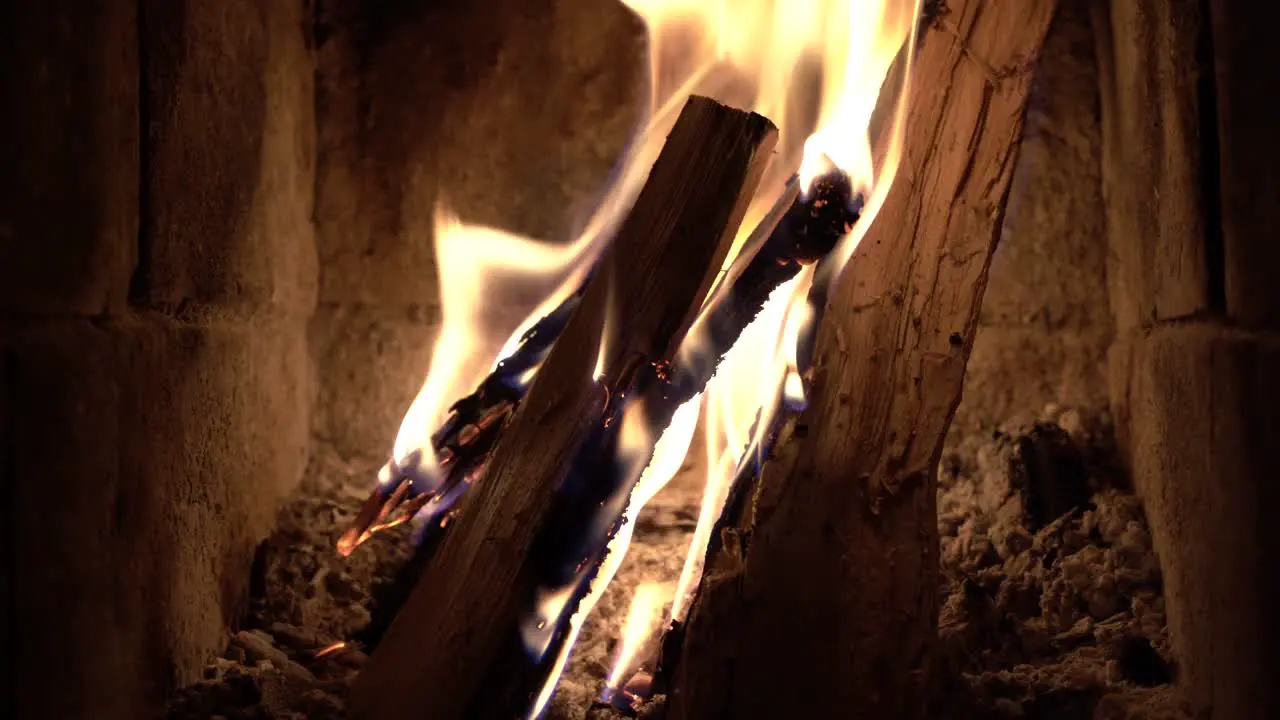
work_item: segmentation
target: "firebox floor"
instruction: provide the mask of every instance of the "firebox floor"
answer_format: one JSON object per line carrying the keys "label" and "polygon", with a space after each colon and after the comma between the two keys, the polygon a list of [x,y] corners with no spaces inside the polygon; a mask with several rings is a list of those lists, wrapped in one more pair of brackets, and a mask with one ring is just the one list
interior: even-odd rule
{"label": "firebox floor", "polygon": [[[937,690],[928,716],[940,718],[1170,719],[1186,717],[1173,698],[1159,569],[1141,506],[1112,467],[1111,437],[1104,417],[1049,407],[1038,425],[951,436],[938,474],[943,600],[934,670]],[[361,633],[380,595],[409,557],[409,530],[400,527],[377,536],[347,559],[337,555],[332,544],[365,497],[375,463],[346,463],[323,445],[314,454],[307,480],[282,512],[278,530],[265,547],[254,584],[259,592],[242,629],[230,636],[226,651],[207,666],[204,679],[176,692],[168,705],[170,719],[280,720],[344,718],[347,693],[366,656],[355,644],[320,652]],[[639,518],[634,544],[625,565],[586,625],[547,716],[555,720],[583,718],[603,686],[631,595],[641,582],[675,582],[701,497],[692,472],[682,472]],[[1058,517],[1036,518],[1065,501],[1076,508]],[[642,717],[661,717],[661,702],[643,707]],[[609,717],[596,709],[590,718]]]}

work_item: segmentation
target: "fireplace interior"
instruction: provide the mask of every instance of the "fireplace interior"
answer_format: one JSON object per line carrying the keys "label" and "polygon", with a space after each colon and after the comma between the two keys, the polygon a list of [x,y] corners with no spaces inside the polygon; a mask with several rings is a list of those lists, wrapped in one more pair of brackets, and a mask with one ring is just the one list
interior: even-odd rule
{"label": "fireplace interior", "polygon": [[[280,3],[261,0],[19,1],[3,11],[3,146],[8,185],[0,215],[0,477],[5,492],[4,703],[18,718],[240,720],[415,717],[374,674],[399,661],[415,587],[471,505],[425,540],[406,522],[340,552],[432,363],[450,279],[435,250],[442,203],[463,220],[534,238],[573,238],[598,206],[660,77],[646,84],[652,43],[642,3],[611,0],[407,0]],[[820,527],[834,564],[795,557],[795,569],[835,567],[855,578],[818,601],[797,586],[793,605],[767,553],[784,557],[798,507],[866,502],[862,494],[796,490],[797,500],[755,496],[751,531],[714,534],[719,551],[707,555],[706,578],[731,577],[731,592],[707,588],[672,626],[673,598],[699,518],[708,459],[701,432],[671,481],[633,518],[631,550],[585,620],[542,717],[586,718],[811,717],[1238,719],[1280,717],[1277,532],[1268,518],[1280,504],[1280,291],[1272,276],[1280,266],[1275,92],[1277,8],[1184,0],[953,0],[923,3],[919,57],[946,46],[975,80],[918,67],[908,98],[942,97],[936,151],[1009,158],[1008,168],[973,163],[955,189],[1008,184],[989,209],[955,204],[954,246],[901,250],[973,269],[923,293],[976,298],[973,315],[941,336],[951,360],[923,359],[922,445],[926,468],[899,492],[913,501],[865,513],[865,546],[848,546],[844,528]],[[787,426],[788,448],[901,443],[823,426],[819,398]],[[505,296],[484,304],[484,322],[515,328],[539,298]],[[1023,33],[1034,50],[1010,67],[988,65],[986,46]],[[863,307],[832,301],[823,317],[818,354]],[[953,109],[970,91],[983,97],[974,137],[958,137]],[[926,159],[899,174],[903,194],[934,182]],[[490,668],[476,694],[524,697]],[[1044,33],[1010,20],[1023,1],[1046,19]],[[887,201],[875,227],[906,227],[904,206]],[[853,255],[848,272],[861,279],[891,265]],[[778,632],[754,632],[765,607],[780,607]],[[428,717],[502,717],[463,697],[467,711]],[[435,677],[420,678],[430,693],[465,692]],[[926,236],[930,223],[869,237]],[[1019,109],[1000,127],[1002,98]],[[843,394],[874,393],[848,379]]]}

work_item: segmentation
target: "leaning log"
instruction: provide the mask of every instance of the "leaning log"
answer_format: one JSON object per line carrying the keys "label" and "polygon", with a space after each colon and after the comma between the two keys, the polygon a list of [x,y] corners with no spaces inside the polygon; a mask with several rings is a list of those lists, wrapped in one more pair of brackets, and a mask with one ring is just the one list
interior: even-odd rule
{"label": "leaning log", "polygon": [[[529,668],[510,668],[510,649],[519,646],[519,622],[531,611],[530,599],[545,582],[543,560],[535,557],[535,548],[545,541],[561,487],[584,446],[598,433],[607,404],[633,388],[633,376],[672,359],[720,269],[776,140],[776,130],[767,119],[695,97],[686,105],[631,212],[588,285],[579,306],[557,341],[487,464],[483,481],[467,497],[461,514],[354,686],[350,711],[356,720],[405,720],[516,716],[525,712],[538,688],[528,686]],[[605,378],[598,384],[594,376],[598,361]],[[616,331],[605,337],[605,319]]]}
{"label": "leaning log", "polygon": [[913,77],[905,127],[905,152],[896,183],[854,259],[856,277],[846,278],[831,294],[816,344],[809,405],[765,467],[744,519],[724,531],[718,552],[711,558],[690,616],[668,699],[669,717],[679,720],[809,717],[909,718],[921,714],[923,669],[936,628],[938,555],[935,503],[936,468],[945,434],[957,405],[991,258],[999,235],[1034,63],[1056,5],[1054,0],[952,0],[923,35]]}

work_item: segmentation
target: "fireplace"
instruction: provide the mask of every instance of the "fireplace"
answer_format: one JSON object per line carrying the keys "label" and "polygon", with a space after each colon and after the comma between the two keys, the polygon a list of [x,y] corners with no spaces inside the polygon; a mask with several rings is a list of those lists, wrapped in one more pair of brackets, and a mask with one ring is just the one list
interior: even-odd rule
{"label": "fireplace", "polygon": [[[466,222],[535,238],[572,238],[598,208],[651,92],[668,92],[694,37],[652,35],[654,3],[499,0],[480,12],[466,2],[185,3],[92,7],[76,2],[6,12],[6,41],[20,60],[5,72],[6,156],[22,181],[3,212],[0,422],[9,529],[5,616],[9,702],[18,717],[385,717],[413,716],[704,717],[852,714],[882,717],[1263,717],[1278,704],[1265,670],[1277,628],[1266,610],[1278,593],[1264,562],[1276,544],[1262,509],[1274,504],[1276,417],[1277,295],[1270,287],[1268,121],[1279,118],[1259,91],[1271,62],[1258,17],[1201,3],[1033,2],[1017,13],[1003,0],[923,3],[919,53],[937,88],[917,92],[915,127],[937,127],[935,154],[984,159],[956,176],[920,156],[910,128],[896,197],[929,198],[924,187],[956,180],[951,212],[886,199],[887,214],[862,213],[871,194],[841,196],[852,226],[875,227],[848,276],[906,293],[855,291],[825,304],[816,355],[855,358],[797,375],[809,403],[762,452],[763,477],[699,536],[706,417],[681,419],[697,439],[672,480],[631,521],[632,546],[613,579],[567,634],[579,590],[550,617],[546,656],[485,654],[478,680],[417,682],[463,714],[414,703],[404,613],[422,612],[420,578],[463,580],[438,568],[449,534],[471,527],[466,496],[434,517],[431,533],[402,520],[428,498],[369,496],[428,368],[458,266],[435,250],[442,234]],[[549,289],[534,285],[481,297],[486,324],[515,329]],[[918,338],[919,353],[862,341],[870,327]],[[907,229],[906,217],[961,218],[968,230]],[[673,356],[641,368],[668,384],[682,369]],[[785,133],[805,104],[763,114]],[[485,416],[505,439],[521,422],[502,412]],[[651,48],[667,69],[645,87]],[[903,269],[911,257],[938,261],[939,271]],[[822,72],[801,67],[794,83],[820,85]],[[864,459],[894,452],[906,471]],[[859,489],[890,482],[880,505]],[[993,63],[1023,37],[1029,50]],[[944,280],[918,293],[920,271]],[[865,518],[832,510],[867,505]],[[857,413],[815,411],[845,402]],[[801,487],[817,501],[782,497]]]}

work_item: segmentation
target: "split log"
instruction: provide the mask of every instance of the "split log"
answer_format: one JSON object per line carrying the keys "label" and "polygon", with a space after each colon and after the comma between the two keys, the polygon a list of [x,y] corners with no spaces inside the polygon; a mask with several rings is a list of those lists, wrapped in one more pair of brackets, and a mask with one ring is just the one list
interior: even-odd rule
{"label": "split log", "polygon": [[903,160],[895,185],[853,262],[857,272],[834,289],[816,343],[810,404],[766,466],[745,519],[726,530],[719,551],[711,559],[687,623],[683,648],[667,699],[673,720],[803,717],[906,718],[921,715],[923,667],[936,630],[938,554],[935,502],[936,469],[945,434],[959,399],[989,265],[1001,225],[1034,63],[1057,3],[1053,0],[951,0],[923,35],[912,80]]}
{"label": "split log", "polygon": [[691,324],[721,266],[776,141],[776,130],[768,120],[695,97],[686,105],[631,212],[585,290],[585,294],[489,460],[483,481],[468,495],[461,514],[356,683],[352,697],[353,719],[404,720],[516,716],[526,711],[538,687],[528,687],[527,667],[509,679],[508,650],[519,645],[519,622],[532,609],[530,600],[544,580],[533,550],[546,533],[560,486],[590,435],[599,431],[608,395],[593,377],[604,338],[606,315],[613,331],[604,344],[603,371],[614,398],[629,387],[626,376],[670,359]]}

